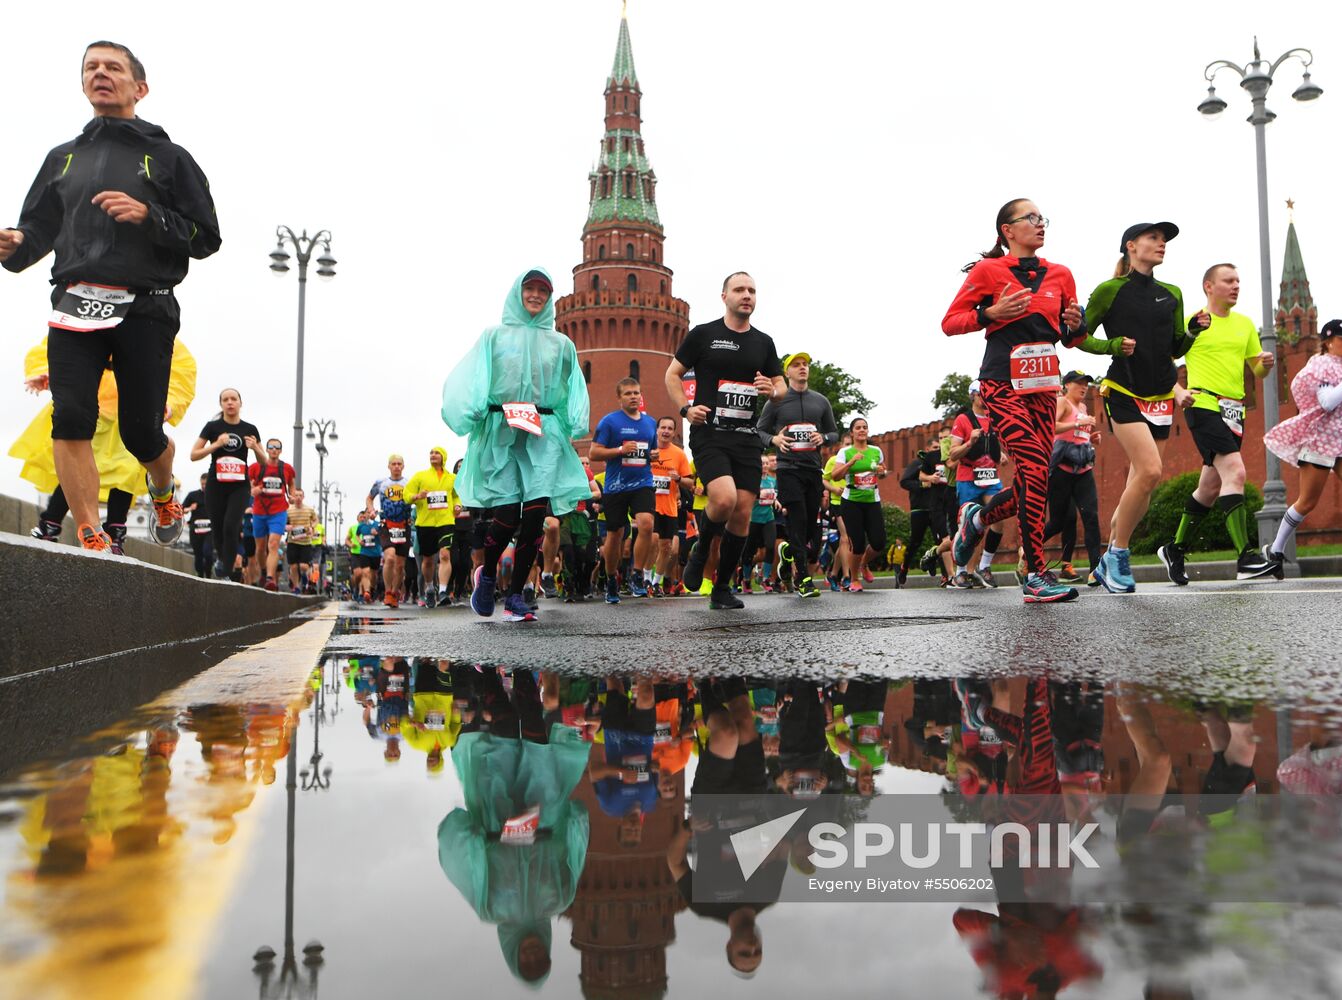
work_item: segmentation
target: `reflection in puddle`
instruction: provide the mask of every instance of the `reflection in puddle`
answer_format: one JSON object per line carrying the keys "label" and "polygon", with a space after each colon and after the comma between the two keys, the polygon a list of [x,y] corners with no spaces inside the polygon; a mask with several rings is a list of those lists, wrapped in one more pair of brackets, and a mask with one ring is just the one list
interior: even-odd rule
{"label": "reflection in puddle", "polygon": [[[1287,710],[1239,701],[1177,699],[1142,687],[1043,678],[820,681],[769,677],[577,677],[422,659],[364,657],[323,661],[298,703],[193,704],[133,721],[112,751],[39,769],[9,791],[0,832],[6,879],[0,962],[19,995],[132,995],[267,995],[365,996],[381,987],[378,933],[394,938],[403,974],[421,982],[448,969],[457,988],[482,993],[645,997],[738,988],[741,976],[782,997],[824,990],[835,960],[855,988],[880,988],[897,975],[907,992],[996,996],[1195,996],[1194,982],[1222,996],[1337,995],[1338,886],[1342,884],[1337,797],[1342,787],[1342,725],[1333,707],[1302,703]],[[1114,866],[1108,882],[1061,871],[1033,880],[1005,866],[991,869],[988,893],[929,902],[797,902],[786,887],[818,873],[810,832],[825,823],[850,832],[902,796],[991,825],[1050,816],[1075,830],[1092,821]],[[736,834],[784,819],[787,831],[752,857]]]}

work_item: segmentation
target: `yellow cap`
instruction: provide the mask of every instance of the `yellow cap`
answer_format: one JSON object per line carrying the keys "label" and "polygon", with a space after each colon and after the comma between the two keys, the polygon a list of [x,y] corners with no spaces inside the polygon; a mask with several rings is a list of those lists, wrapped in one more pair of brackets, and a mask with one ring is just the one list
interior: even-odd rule
{"label": "yellow cap", "polygon": [[786,356],[783,363],[783,367],[785,371],[795,360],[803,359],[810,365],[812,361],[811,356],[807,353],[803,351],[799,351]]}

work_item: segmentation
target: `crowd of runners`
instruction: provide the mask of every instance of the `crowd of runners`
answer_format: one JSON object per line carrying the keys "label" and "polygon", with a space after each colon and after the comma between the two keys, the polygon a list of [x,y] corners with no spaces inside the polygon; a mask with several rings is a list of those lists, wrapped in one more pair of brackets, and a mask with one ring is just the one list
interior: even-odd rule
{"label": "crowd of runners", "polygon": [[[781,591],[812,600],[826,589],[861,593],[876,567],[892,566],[901,584],[917,562],[952,588],[999,585],[992,568],[1010,518],[1018,523],[1017,577],[1027,604],[1070,601],[1083,581],[1119,594],[1135,591],[1130,543],[1164,474],[1164,450],[1179,410],[1204,463],[1176,530],[1157,553],[1175,584],[1187,584],[1186,559],[1211,508],[1220,510],[1234,545],[1238,579],[1281,575],[1292,534],[1318,502],[1329,473],[1342,471],[1342,321],[1323,326],[1319,353],[1291,384],[1298,414],[1269,431],[1265,445],[1300,471],[1300,493],[1275,538],[1251,546],[1242,455],[1248,368],[1260,379],[1274,368],[1251,320],[1236,311],[1240,278],[1232,263],[1215,263],[1202,274],[1203,306],[1186,308],[1181,289],[1153,277],[1178,229],[1172,222],[1136,223],[1122,234],[1116,272],[1081,303],[1071,271],[1040,256],[1049,222],[1032,201],[1015,198],[996,215],[993,247],[972,264],[942,323],[948,336],[983,331],[986,351],[967,406],[903,471],[891,469],[861,415],[840,429],[828,398],[809,387],[811,356],[802,350],[781,357],[771,337],[755,326],[756,282],[742,270],[722,282],[723,318],[691,328],[663,374],[675,413],[647,414],[637,378],[590,390],[611,399],[611,411],[598,417],[573,342],[554,328],[553,279],[540,267],[522,273],[507,295],[501,322],[485,331],[443,384],[442,419],[469,447],[450,472],[446,449],[433,448],[426,468],[406,478],[405,458],[392,454],[343,542],[351,558],[339,574],[355,600],[446,606],[465,600],[481,616],[535,621],[539,595],[571,601],[705,594],[712,610],[742,609],[744,593]],[[189,153],[135,113],[148,90],[143,64],[121,44],[99,41],[84,52],[82,81],[95,115],[77,138],[49,152],[13,229],[0,229],[0,265],[17,272],[53,253],[50,329],[25,360],[26,387],[52,398],[13,448],[26,478],[51,497],[32,534],[54,540],[68,511],[85,549],[120,552],[133,496],[148,493],[154,540],[167,545],[188,530],[198,574],[302,592],[318,585],[330,547],[277,440],[242,418],[242,394],[228,387],[190,450],[191,461],[210,460],[199,489],[177,500],[173,443],[162,427],[180,423],[195,393],[196,361],[181,342],[175,286],[222,242],[207,179]],[[1091,406],[1102,407],[1130,468],[1102,549],[1093,465],[1101,433]],[[910,496],[911,538],[889,539],[880,484],[893,470]],[[1110,358],[1104,378],[1060,370],[1058,345]],[[1083,575],[1073,567],[1079,513],[1089,566]],[[1062,564],[1051,569],[1044,545],[1061,534]]]}

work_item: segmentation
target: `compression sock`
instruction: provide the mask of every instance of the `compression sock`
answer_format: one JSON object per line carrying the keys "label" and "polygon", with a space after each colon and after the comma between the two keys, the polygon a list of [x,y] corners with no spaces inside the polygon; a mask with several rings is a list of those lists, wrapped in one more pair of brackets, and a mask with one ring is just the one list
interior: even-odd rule
{"label": "compression sock", "polygon": [[1293,505],[1286,511],[1274,541],[1271,548],[1274,553],[1280,554],[1284,552],[1287,545],[1306,515],[1300,514]]}
{"label": "compression sock", "polygon": [[735,534],[729,531],[724,531],[720,549],[719,566],[715,582],[718,588],[722,588],[730,586],[735,570],[740,566],[747,541],[747,536]]}
{"label": "compression sock", "polygon": [[1211,508],[1202,505],[1191,494],[1186,501],[1185,509],[1180,519],[1175,535],[1174,542],[1182,548],[1186,548],[1196,536],[1203,519]]}
{"label": "compression sock", "polygon": [[510,594],[521,595],[527,583],[541,546],[543,535],[543,526],[549,503],[548,498],[528,500],[522,506],[522,510],[515,556],[515,568],[510,585]]}
{"label": "compression sock", "polygon": [[174,494],[173,484],[171,478],[166,486],[162,487],[157,486],[153,481],[151,476],[146,474],[146,482],[151,499],[161,502],[172,499]]}
{"label": "compression sock", "polygon": [[1248,547],[1248,511],[1243,494],[1221,495],[1216,504],[1225,514],[1226,526],[1237,554],[1245,551]]}

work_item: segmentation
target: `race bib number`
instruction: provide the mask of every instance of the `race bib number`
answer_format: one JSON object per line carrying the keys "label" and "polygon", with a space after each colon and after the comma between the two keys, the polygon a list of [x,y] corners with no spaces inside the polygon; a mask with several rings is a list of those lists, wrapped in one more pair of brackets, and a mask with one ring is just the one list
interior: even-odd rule
{"label": "race bib number", "polygon": [[688,405],[692,406],[695,405],[695,401],[697,386],[697,379],[693,370],[686,372],[682,379],[682,386],[686,396]]}
{"label": "race bib number", "polygon": [[757,498],[757,505],[767,507],[772,507],[776,501],[777,491],[773,488],[761,488]]}
{"label": "race bib number", "polygon": [[720,380],[718,384],[714,421],[717,426],[726,429],[748,430],[754,420],[754,407],[759,392],[754,384],[727,380]]}
{"label": "race bib number", "polygon": [[446,716],[444,712],[440,711],[432,711],[425,714],[424,724],[425,730],[436,732],[444,731],[446,727]]}
{"label": "race bib number", "polygon": [[819,782],[819,772],[811,770],[796,771],[791,788],[794,797],[805,798],[817,798],[821,793],[821,788]]}
{"label": "race bib number", "polygon": [[812,443],[811,436],[817,432],[816,426],[811,423],[795,423],[786,426],[783,430],[783,434],[789,445],[790,451],[816,451],[816,445]]}
{"label": "race bib number", "polygon": [[507,424],[515,429],[538,436],[542,435],[541,417],[535,404],[527,402],[509,402],[502,404],[503,415]]}
{"label": "race bib number", "polygon": [[624,455],[622,460],[625,467],[642,467],[648,464],[649,443],[646,441],[634,441],[635,448],[633,452]]}
{"label": "race bib number", "polygon": [[1010,381],[1014,392],[1025,394],[1055,392],[1061,387],[1060,365],[1055,346],[1050,343],[1041,342],[1021,345],[1013,349],[1010,356]]}
{"label": "race bib number", "polygon": [[670,742],[672,738],[671,730],[671,726],[669,722],[658,722],[654,731],[654,744],[658,745],[662,745]]}
{"label": "race bib number", "polygon": [[876,744],[881,742],[881,730],[879,726],[873,725],[861,725],[856,727],[855,734],[857,743],[867,745]]}
{"label": "race bib number", "polygon": [[648,757],[640,755],[639,756],[627,757],[623,759],[622,766],[630,768],[637,772],[636,781],[640,783],[650,781]]}
{"label": "race bib number", "polygon": [[507,844],[520,845],[530,845],[534,843],[539,826],[540,807],[534,807],[519,815],[512,817],[505,821],[500,834],[500,841]]}
{"label": "race bib number", "polygon": [[1238,438],[1243,436],[1243,427],[1246,411],[1246,406],[1243,400],[1224,398],[1218,398],[1218,404],[1223,422]]}
{"label": "race bib number", "polygon": [[670,495],[670,480],[669,476],[659,476],[653,475],[653,485],[656,495]]}
{"label": "race bib number", "polygon": [[981,488],[996,485],[1000,482],[998,471],[996,466],[991,466],[977,467],[973,469],[974,481],[975,486]]}
{"label": "race bib number", "polygon": [[945,484],[947,483],[947,475],[946,466],[944,463],[940,463],[935,466],[934,476],[940,483]]}
{"label": "race bib number", "polygon": [[389,542],[393,545],[398,545],[408,543],[408,530],[405,524],[392,523],[388,522],[387,526]]}
{"label": "race bib number", "polygon": [[283,494],[284,490],[284,483],[282,478],[278,476],[263,476],[261,483],[261,491],[263,495],[272,496],[278,496]]}
{"label": "race bib number", "polygon": [[221,482],[242,482],[246,480],[247,476],[246,464],[240,459],[232,456],[217,457],[215,467],[216,481]]}
{"label": "race bib number", "polygon": [[868,490],[877,489],[878,477],[876,471],[870,470],[868,471],[855,473],[853,477],[853,485],[855,489]]}
{"label": "race bib number", "polygon": [[447,491],[430,491],[427,495],[427,505],[428,509],[435,510],[447,509],[449,505],[449,499]]}
{"label": "race bib number", "polygon": [[211,533],[211,520],[202,518],[192,523],[192,530],[193,534],[202,535]]}
{"label": "race bib number", "polygon": [[[1145,400],[1134,397],[1134,403],[1145,420],[1153,426],[1170,426],[1173,420],[1174,410],[1174,399],[1154,400]],[[1091,436],[1086,432],[1086,441]],[[1080,428],[1077,435],[1080,436]]]}
{"label": "race bib number", "polygon": [[306,543],[309,537],[309,529],[307,525],[294,524],[290,526],[290,541],[297,543]]}
{"label": "race bib number", "polygon": [[67,285],[49,320],[49,326],[79,332],[110,329],[120,324],[127,315],[136,295],[125,288],[84,283]]}

